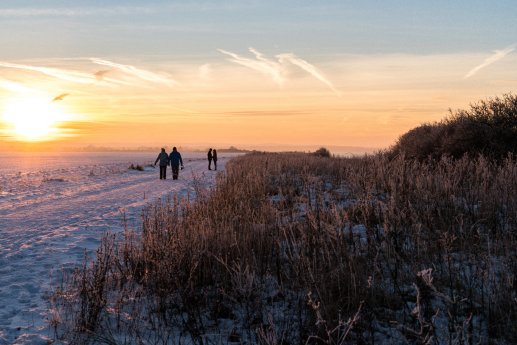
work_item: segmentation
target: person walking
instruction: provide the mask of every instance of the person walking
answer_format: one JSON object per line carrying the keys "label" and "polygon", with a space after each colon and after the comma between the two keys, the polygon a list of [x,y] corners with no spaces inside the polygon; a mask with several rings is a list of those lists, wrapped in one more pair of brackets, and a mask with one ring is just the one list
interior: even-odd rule
{"label": "person walking", "polygon": [[180,164],[182,169],[184,168],[182,158],[180,153],[178,152],[176,147],[173,147],[173,149],[170,155],[169,154],[169,159],[172,170],[173,180],[177,180],[178,179]]}
{"label": "person walking", "polygon": [[212,153],[212,157],[214,164],[214,170],[217,170],[217,154],[216,149],[213,149]]}
{"label": "person walking", "polygon": [[211,170],[211,165],[213,157],[212,152],[212,148],[210,148],[207,154],[208,164],[208,170]]}
{"label": "person walking", "polygon": [[154,165],[156,166],[157,163],[160,162],[159,167],[160,165],[160,179],[166,179],[166,173],[167,167],[169,163],[169,157],[166,152],[165,148],[161,148],[161,151],[155,161]]}

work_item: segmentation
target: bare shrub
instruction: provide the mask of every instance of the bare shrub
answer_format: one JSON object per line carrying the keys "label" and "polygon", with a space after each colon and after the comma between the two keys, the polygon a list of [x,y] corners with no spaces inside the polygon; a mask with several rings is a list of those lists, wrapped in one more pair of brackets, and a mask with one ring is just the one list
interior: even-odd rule
{"label": "bare shrub", "polygon": [[517,154],[517,96],[508,94],[502,97],[479,102],[470,106],[469,110],[459,110],[455,112],[450,111],[449,117],[440,122],[432,124],[425,124],[415,128],[400,137],[398,141],[391,150],[392,156],[403,154],[408,158],[426,159],[430,157],[437,158],[446,155],[459,158],[466,154],[472,157],[482,154],[487,157],[503,159],[510,153]]}
{"label": "bare shrub", "polygon": [[314,152],[314,155],[321,157],[331,157],[331,154],[329,150],[324,147],[322,147],[320,148]]}
{"label": "bare shrub", "polygon": [[136,165],[135,166],[132,162],[131,164],[128,168],[128,170],[144,171],[144,167],[143,166],[138,164]]}

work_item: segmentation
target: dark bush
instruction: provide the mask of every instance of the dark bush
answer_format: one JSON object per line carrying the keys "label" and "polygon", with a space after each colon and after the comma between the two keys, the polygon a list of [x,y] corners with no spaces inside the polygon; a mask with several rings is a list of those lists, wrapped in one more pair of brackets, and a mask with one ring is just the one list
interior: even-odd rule
{"label": "dark bush", "polygon": [[517,96],[508,94],[500,98],[491,99],[474,104],[467,110],[451,111],[449,117],[439,122],[431,124],[424,124],[413,129],[401,136],[391,151],[392,156],[403,154],[408,158],[424,159],[429,158],[438,158],[444,155],[448,155],[457,158],[467,155],[473,157],[483,154],[488,157],[499,159],[506,157],[510,153],[517,153]]}
{"label": "dark bush", "polygon": [[144,167],[142,165],[138,165],[137,163],[137,165],[131,164],[128,169],[131,170],[144,171]]}
{"label": "dark bush", "polygon": [[320,148],[314,152],[314,155],[321,157],[331,157],[331,154],[329,150],[324,147],[322,147]]}

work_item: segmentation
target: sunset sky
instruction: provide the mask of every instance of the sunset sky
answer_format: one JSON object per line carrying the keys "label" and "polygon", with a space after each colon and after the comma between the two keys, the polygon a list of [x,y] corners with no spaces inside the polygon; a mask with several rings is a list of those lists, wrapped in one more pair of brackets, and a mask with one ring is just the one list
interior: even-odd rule
{"label": "sunset sky", "polygon": [[352,1],[341,0],[319,1],[198,1],[2,0],[0,4],[0,150],[13,148],[23,142],[66,147],[82,147],[88,145],[123,147],[154,146],[235,146],[249,148],[341,146],[388,147],[402,134],[421,123],[440,120],[448,115],[448,109],[466,108],[471,103],[517,90],[517,4],[514,0]]}

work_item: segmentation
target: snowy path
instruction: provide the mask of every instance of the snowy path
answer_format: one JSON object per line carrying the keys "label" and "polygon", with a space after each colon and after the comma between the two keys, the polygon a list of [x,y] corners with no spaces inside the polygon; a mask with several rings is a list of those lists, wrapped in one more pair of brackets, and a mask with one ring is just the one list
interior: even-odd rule
{"label": "snowy path", "polygon": [[[144,205],[154,200],[176,193],[181,196],[194,195],[193,186],[194,177],[207,187],[214,183],[216,172],[206,170],[206,161],[200,154],[184,155],[185,167],[177,181],[158,179],[158,170],[147,166],[144,172],[128,170],[128,162],[86,165],[34,171],[0,173],[0,344],[48,344],[50,331],[46,323],[47,307],[44,295],[48,291],[53,272],[80,263],[86,250],[90,251],[96,249],[104,233],[121,231],[124,213],[130,227],[137,229],[140,211]],[[228,158],[221,157],[218,163],[221,171]]]}

